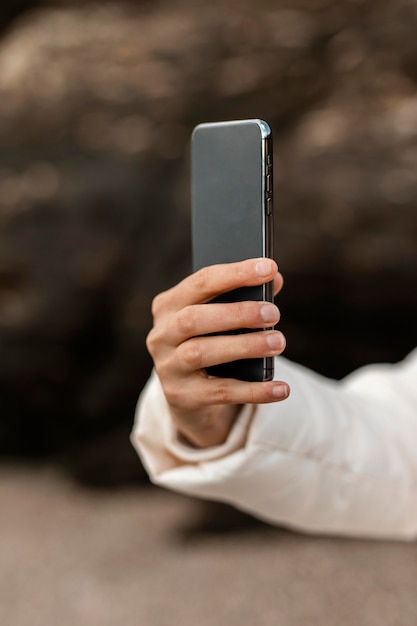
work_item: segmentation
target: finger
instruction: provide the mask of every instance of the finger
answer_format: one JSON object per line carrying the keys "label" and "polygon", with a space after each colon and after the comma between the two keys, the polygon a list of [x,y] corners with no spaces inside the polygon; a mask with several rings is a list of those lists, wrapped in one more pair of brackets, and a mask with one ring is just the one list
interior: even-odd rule
{"label": "finger", "polygon": [[275,275],[274,280],[274,296],[276,296],[281,290],[283,286],[284,282],[283,276],[279,272]]}
{"label": "finger", "polygon": [[208,405],[219,404],[262,404],[284,400],[290,395],[290,389],[287,383],[281,381],[277,381],[254,383],[249,383],[245,381],[238,381],[233,379],[211,378],[206,381],[204,392],[204,400]]}
{"label": "finger", "polygon": [[267,302],[245,301],[233,303],[214,303],[189,306],[182,309],[176,313],[175,320],[166,331],[166,341],[172,345],[176,346],[192,337],[240,329],[257,329],[271,327],[278,323],[280,316],[279,310],[274,304]]}
{"label": "finger", "polygon": [[179,345],[176,351],[177,368],[184,373],[189,373],[215,365],[237,360],[273,356],[281,354],[285,348],[285,338],[280,331],[261,331],[232,335],[225,335],[198,337],[193,338]]}
{"label": "finger", "polygon": [[272,259],[264,258],[256,258],[234,263],[215,265],[202,268],[182,281],[174,287],[156,297],[153,304],[153,315],[165,310],[179,310],[184,307],[193,304],[200,304],[208,302],[219,295],[238,288],[248,286],[257,286],[273,280],[277,272],[277,265]]}
{"label": "finger", "polygon": [[[196,377],[193,380],[189,387],[190,393],[181,395],[181,404],[182,410],[201,410],[201,406],[260,404],[275,402],[286,399],[290,393],[290,389],[288,384],[282,381],[258,382],[247,382],[234,379],[218,378],[215,377],[209,378]],[[178,394],[178,390],[173,390],[174,398]],[[189,401],[184,403],[184,397],[189,398]]]}

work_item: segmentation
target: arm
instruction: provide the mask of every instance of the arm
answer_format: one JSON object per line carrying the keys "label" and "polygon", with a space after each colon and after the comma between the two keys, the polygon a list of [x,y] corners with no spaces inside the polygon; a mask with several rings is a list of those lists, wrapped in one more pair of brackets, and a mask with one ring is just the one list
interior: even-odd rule
{"label": "arm", "polygon": [[154,481],[166,487],[194,495],[228,502],[262,519],[306,531],[365,537],[407,539],[415,538],[417,529],[417,350],[401,364],[369,366],[338,383],[321,377],[282,358],[277,358],[276,369],[291,385],[292,395],[286,402],[243,408],[225,443],[206,450],[193,449],[182,443],[170,419],[163,391],[155,374],[145,390],[138,407],[137,420],[132,439]]}
{"label": "arm", "polygon": [[[243,286],[261,284],[274,278],[276,291],[282,287],[282,278],[271,260],[252,259],[241,263],[205,268],[156,298],[153,305],[154,325],[148,337],[148,347],[155,363],[155,372],[142,395],[132,438],[154,482],[194,495],[226,501],[269,521],[309,531],[380,537],[410,538],[415,536],[417,527],[417,354],[398,366],[376,366],[363,370],[338,384],[278,357],[276,364],[277,375],[287,382],[252,383],[208,377],[204,371],[206,366],[240,358],[280,355],[286,342],[278,330],[218,337],[210,333],[241,328],[267,328],[279,320],[277,307],[260,303],[206,304],[217,294]],[[291,397],[282,402],[289,394],[288,382],[292,388]]]}

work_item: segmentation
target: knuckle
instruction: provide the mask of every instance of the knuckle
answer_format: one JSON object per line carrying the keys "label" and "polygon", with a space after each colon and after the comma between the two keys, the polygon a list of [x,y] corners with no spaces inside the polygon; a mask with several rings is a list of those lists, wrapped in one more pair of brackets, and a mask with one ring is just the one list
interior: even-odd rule
{"label": "knuckle", "polygon": [[159,356],[166,345],[166,341],[165,334],[160,326],[154,326],[149,332],[146,338],[146,346],[148,351],[154,360]]}
{"label": "knuckle", "polygon": [[188,369],[190,368],[194,370],[201,369],[203,360],[203,352],[201,344],[198,340],[190,340],[180,345],[179,351],[179,356],[180,360],[186,367]]}
{"label": "knuckle", "polygon": [[270,354],[271,350],[266,341],[265,337],[266,333],[262,331],[255,331],[257,332],[248,333],[247,338],[245,343],[243,356],[247,358],[260,358]]}
{"label": "knuckle", "polygon": [[261,328],[265,326],[265,323],[262,316],[261,311],[264,302],[252,301],[250,304],[250,315],[253,322],[253,326],[257,328]]}
{"label": "knuckle", "polygon": [[246,344],[246,358],[260,358],[268,354],[270,350],[265,341],[264,336],[265,332],[261,331],[250,333],[250,337]]}
{"label": "knuckle", "polygon": [[232,404],[232,396],[230,386],[224,382],[220,381],[216,385],[213,390],[213,402],[216,404]]}
{"label": "knuckle", "polygon": [[191,307],[185,307],[176,314],[176,321],[178,329],[181,334],[186,337],[193,337],[196,333],[196,317],[194,309]]}
{"label": "knuckle", "polygon": [[172,355],[164,355],[159,358],[155,364],[155,369],[165,392],[172,385],[175,389],[180,387],[174,383],[176,371],[175,364],[173,361]]}
{"label": "knuckle", "polygon": [[[241,301],[240,301],[236,303],[235,308],[235,317],[236,319],[239,323],[239,327],[243,327],[246,325],[248,317],[248,312],[251,313],[248,310],[248,303]],[[249,304],[249,308],[252,308],[250,302]]]}
{"label": "knuckle", "polygon": [[235,276],[237,279],[239,283],[244,283],[246,282],[248,277],[248,273],[247,262],[243,261],[236,263],[234,269]]}
{"label": "knuckle", "polygon": [[146,347],[149,353],[154,360],[160,355],[164,345],[166,342],[163,334],[159,328],[153,327],[149,332],[146,338]]}
{"label": "knuckle", "polygon": [[164,394],[168,403],[172,406],[179,406],[181,403],[182,394],[180,385],[173,383],[165,383],[163,386]]}
{"label": "knuckle", "polygon": [[207,290],[210,275],[210,271],[209,267],[203,267],[193,274],[193,279],[195,288],[199,291],[204,292]]}
{"label": "knuckle", "polygon": [[146,346],[149,353],[153,356],[156,350],[157,341],[155,329],[153,327],[149,332],[146,338]]}
{"label": "knuckle", "polygon": [[257,404],[260,400],[258,391],[258,387],[255,385],[248,385],[247,392],[248,396],[247,399],[247,403],[250,404]]}

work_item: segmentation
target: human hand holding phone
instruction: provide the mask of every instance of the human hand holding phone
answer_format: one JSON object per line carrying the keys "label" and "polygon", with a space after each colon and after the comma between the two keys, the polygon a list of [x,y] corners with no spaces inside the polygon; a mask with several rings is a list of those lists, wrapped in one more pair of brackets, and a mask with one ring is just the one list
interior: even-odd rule
{"label": "human hand holding phone", "polygon": [[[282,353],[285,347],[285,339],[281,332],[274,330],[261,330],[273,327],[279,320],[279,310],[273,303],[262,301],[247,301],[224,303],[210,302],[222,293],[242,288],[253,287],[273,282],[275,295],[282,288],[283,280],[274,261],[267,258],[257,258],[238,262],[204,267],[186,278],[172,288],[155,297],[152,308],[154,323],[147,339],[147,345],[165,394],[173,421],[181,434],[192,444],[198,447],[207,447],[221,444],[226,439],[235,419],[240,405],[251,403],[257,404],[281,401],[289,395],[288,384],[278,381],[250,382],[229,378],[214,377],[207,374],[207,368],[216,364],[245,359],[273,357]],[[229,334],[219,335],[239,328],[260,329],[246,334]]]}

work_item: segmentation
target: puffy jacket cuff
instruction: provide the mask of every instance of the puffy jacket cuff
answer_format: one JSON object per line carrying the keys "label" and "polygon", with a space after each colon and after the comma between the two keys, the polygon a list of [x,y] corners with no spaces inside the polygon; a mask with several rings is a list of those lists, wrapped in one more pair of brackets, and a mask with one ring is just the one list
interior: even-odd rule
{"label": "puffy jacket cuff", "polygon": [[237,450],[245,446],[249,429],[256,410],[255,405],[244,405],[240,411],[233,425],[225,442],[220,445],[207,448],[196,448],[186,442],[177,431],[170,416],[169,407],[157,374],[154,370],[138,402],[134,428],[131,437],[132,443],[140,455],[145,466],[153,480],[164,471],[189,464],[195,465],[208,461],[213,461],[228,456]]}

